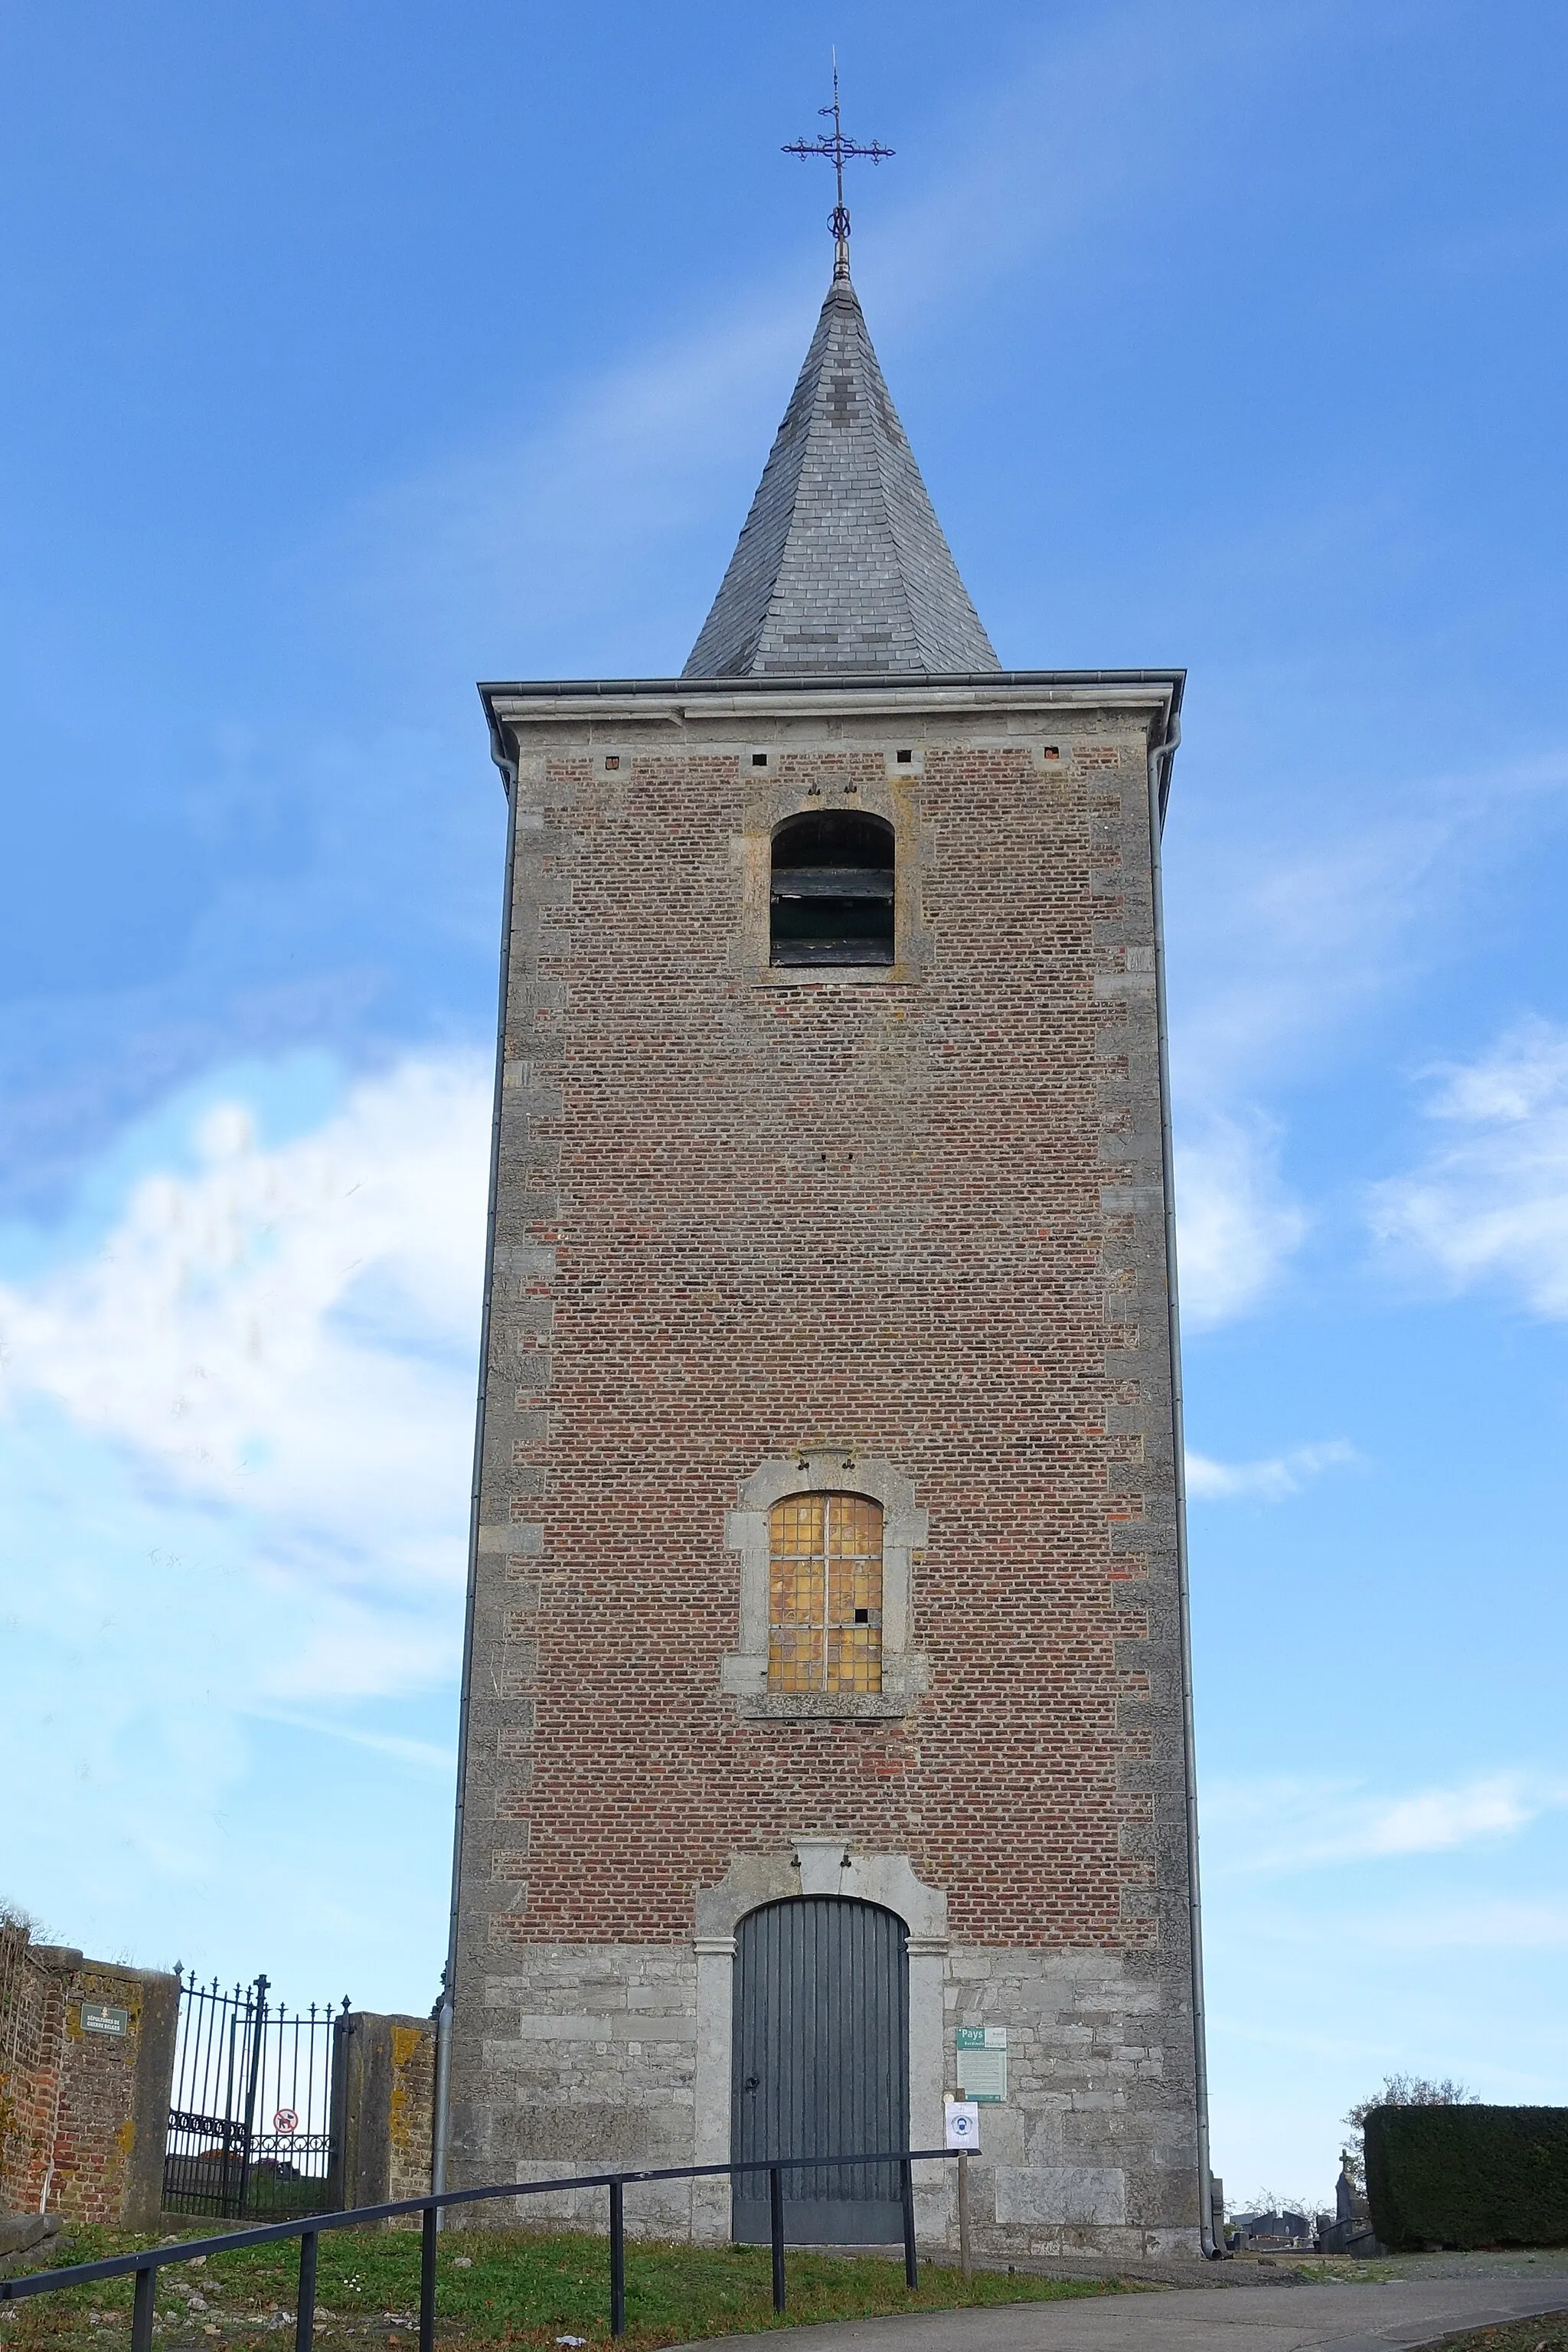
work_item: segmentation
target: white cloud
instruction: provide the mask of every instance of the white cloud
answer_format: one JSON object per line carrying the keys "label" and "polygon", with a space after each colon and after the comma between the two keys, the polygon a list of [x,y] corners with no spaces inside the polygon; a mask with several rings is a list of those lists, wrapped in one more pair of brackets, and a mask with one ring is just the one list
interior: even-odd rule
{"label": "white cloud", "polygon": [[[516,675],[524,647],[529,676],[581,670],[584,643],[593,640],[592,672],[679,667],[719,579],[710,558],[689,560],[714,532],[739,529],[750,485],[800,359],[815,306],[806,284],[749,296],[690,335],[572,386],[556,412],[523,435],[448,456],[411,479],[387,487],[347,520],[333,553],[346,565],[355,598],[392,637],[405,662],[467,675]],[[322,551],[310,550],[309,572],[322,572]]]}
{"label": "white cloud", "polygon": [[1369,1941],[1394,1949],[1483,1948],[1499,1949],[1553,1948],[1568,1946],[1568,1904],[1521,1899],[1492,1899],[1427,1908],[1360,1921],[1357,1931]]}
{"label": "white cloud", "polygon": [[[1309,1072],[1342,1075],[1347,1054],[1357,1054],[1368,1006],[1415,995],[1496,922],[1498,874],[1559,826],[1568,780],[1568,750],[1451,772],[1426,772],[1405,783],[1353,767],[1328,796],[1305,737],[1287,756],[1279,791],[1212,793],[1206,775],[1181,769],[1167,845],[1167,916],[1173,981],[1172,1052],[1177,1101],[1206,1106],[1271,1087],[1284,1066],[1298,1079]],[[1223,736],[1204,748],[1209,763],[1227,760]],[[1268,541],[1278,543],[1283,525],[1271,519]],[[1299,679],[1288,691],[1317,691]],[[1216,559],[1235,566],[1228,547]]]}
{"label": "white cloud", "polygon": [[1372,1223],[1378,1239],[1438,1272],[1455,1290],[1494,1279],[1513,1289],[1534,1313],[1554,1318],[1568,1318],[1568,1030],[1532,1019],[1502,1036],[1489,1052],[1470,1064],[1447,1066],[1427,1112],[1455,1138],[1433,1150],[1420,1170],[1374,1188]]}
{"label": "white cloud", "polygon": [[1214,1116],[1195,1133],[1184,1133],[1176,1146],[1176,1184],[1180,1287],[1184,1325],[1190,1329],[1207,1328],[1244,1315],[1261,1301],[1306,1234],[1305,1213],[1285,1194],[1279,1178],[1272,1134],[1262,1125]]}
{"label": "white cloud", "polygon": [[364,1731],[323,1719],[295,1716],[271,1707],[252,1710],[257,1718],[288,1728],[338,1741],[419,1768],[449,1784],[456,1770],[455,1747],[389,1734]]}
{"label": "white cloud", "polygon": [[1568,1788],[1521,1773],[1498,1773],[1450,1787],[1428,1789],[1400,1796],[1378,1794],[1352,1782],[1323,1780],[1280,1780],[1209,1784],[1203,1793],[1203,1817],[1208,1850],[1229,1870],[1289,1872],[1343,1863],[1438,1853],[1516,1833],[1547,1812],[1568,1807]]}
{"label": "white cloud", "polygon": [[1226,1464],[1188,1449],[1185,1460],[1188,1496],[1203,1500],[1255,1499],[1277,1502],[1299,1492],[1304,1482],[1327,1469],[1356,1464],[1361,1458],[1354,1448],[1343,1441],[1335,1440],[1296,1447],[1285,1454],[1249,1463]]}
{"label": "white cloud", "polygon": [[146,1504],[177,1524],[244,1528],[245,1583],[275,1631],[260,1656],[229,1662],[234,1690],[353,1697],[424,1685],[449,1671],[458,1630],[451,1595],[463,1578],[488,1157],[490,1088],[477,1061],[418,1059],[354,1087],[336,1113],[309,1134],[270,1150],[258,1140],[250,1110],[237,1096],[209,1108],[198,1127],[195,1171],[144,1176],[94,1254],[0,1290],[5,1402],[11,1413],[47,1399],[88,1439],[110,1442],[136,1465]]}

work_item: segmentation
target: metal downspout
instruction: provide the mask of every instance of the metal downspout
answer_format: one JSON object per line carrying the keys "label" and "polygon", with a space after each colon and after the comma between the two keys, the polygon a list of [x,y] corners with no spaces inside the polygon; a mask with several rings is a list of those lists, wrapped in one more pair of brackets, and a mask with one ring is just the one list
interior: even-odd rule
{"label": "metal downspout", "polygon": [[[509,797],[501,927],[495,1072],[479,1355],[479,1381],[472,1477],[465,1625],[460,1692],[454,1839],[447,1951],[437,2017],[431,2191],[445,2192],[450,2134],[450,2081],[453,2003],[457,1979],[458,1925],[479,1555],[479,1517],[488,1397],[497,1202],[504,1082],[517,817],[517,761],[505,753],[500,730],[492,722],[492,752]],[[438,2210],[436,2226],[441,2227],[444,2215]]]}
{"label": "metal downspout", "polygon": [[1181,734],[1179,716],[1173,712],[1164,739],[1149,749],[1148,773],[1156,1019],[1158,1043],[1173,1459],[1181,1687],[1184,1766],[1189,1920],[1201,2242],[1205,2257],[1217,2258],[1213,2226],[1198,1832],[1184,1454],[1184,1420],[1177,1272],[1177,1249],[1161,848],[1165,789]]}

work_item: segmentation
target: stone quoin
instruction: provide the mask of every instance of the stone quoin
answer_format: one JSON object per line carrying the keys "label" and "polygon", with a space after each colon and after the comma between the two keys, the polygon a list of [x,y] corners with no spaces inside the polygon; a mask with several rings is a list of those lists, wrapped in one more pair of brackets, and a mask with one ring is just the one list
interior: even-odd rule
{"label": "stone quoin", "polygon": [[[958,2028],[999,2028],[971,2190],[978,2245],[998,2252],[1197,2253],[1207,2236],[1203,2055],[1157,866],[1184,674],[1004,670],[965,592],[878,366],[840,245],[840,263],[734,557],[681,678],[488,685],[481,690],[510,804],[498,1099],[444,2085],[446,2185],[758,2156],[942,2145],[944,2099],[964,2084]],[[634,2227],[707,2238],[754,2234],[755,2194],[705,2181],[627,2193]],[[795,2238],[885,2238],[888,2181],[873,2168],[791,2189]],[[916,2168],[921,2242],[954,2239],[952,2167]]]}

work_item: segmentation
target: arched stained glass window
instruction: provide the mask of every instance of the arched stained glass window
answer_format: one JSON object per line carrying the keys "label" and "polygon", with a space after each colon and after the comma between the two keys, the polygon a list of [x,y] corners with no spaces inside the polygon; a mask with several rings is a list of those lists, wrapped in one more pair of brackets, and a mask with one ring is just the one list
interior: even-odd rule
{"label": "arched stained glass window", "polygon": [[852,1494],[808,1493],[785,1496],[770,1512],[770,1621],[768,1688],[787,1693],[881,1691],[883,1517],[879,1504]]}

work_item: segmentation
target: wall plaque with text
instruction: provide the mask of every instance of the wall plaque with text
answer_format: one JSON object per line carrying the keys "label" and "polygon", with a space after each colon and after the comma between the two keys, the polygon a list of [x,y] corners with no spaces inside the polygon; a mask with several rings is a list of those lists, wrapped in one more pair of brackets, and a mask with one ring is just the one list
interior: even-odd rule
{"label": "wall plaque with text", "polygon": [[1007,2028],[990,2025],[986,2027],[958,2027],[956,2035],[958,2083],[969,2100],[984,2104],[1003,2103],[1007,2097]]}

